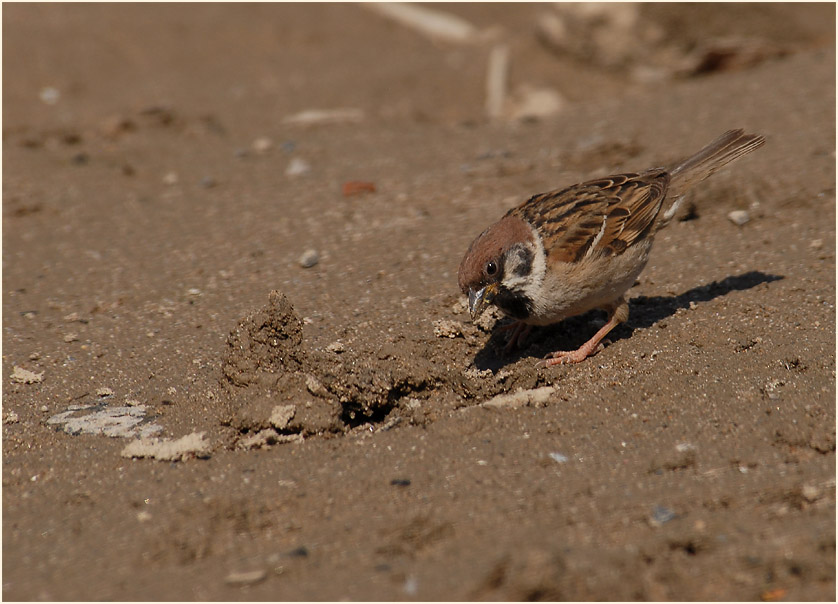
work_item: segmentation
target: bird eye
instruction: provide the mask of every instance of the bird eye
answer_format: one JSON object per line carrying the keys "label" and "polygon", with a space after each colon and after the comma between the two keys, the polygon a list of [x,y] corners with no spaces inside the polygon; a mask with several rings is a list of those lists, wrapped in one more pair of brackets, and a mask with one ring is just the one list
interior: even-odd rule
{"label": "bird eye", "polygon": [[497,273],[498,269],[496,262],[492,261],[489,261],[486,266],[485,270],[487,275],[489,276],[493,276]]}

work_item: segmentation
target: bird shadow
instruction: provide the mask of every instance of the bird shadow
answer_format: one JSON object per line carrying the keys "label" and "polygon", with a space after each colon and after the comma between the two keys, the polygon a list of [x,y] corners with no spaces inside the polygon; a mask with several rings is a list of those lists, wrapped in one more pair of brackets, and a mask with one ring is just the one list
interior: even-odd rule
{"label": "bird shadow", "polygon": [[[781,280],[784,276],[765,273],[758,271],[751,271],[730,277],[696,287],[677,295],[667,296],[639,296],[629,300],[630,312],[628,321],[620,325],[607,335],[611,342],[629,338],[635,330],[647,328],[691,305],[706,302],[733,292],[751,289],[761,284]],[[602,311],[591,311],[580,316],[572,317],[553,325],[541,328],[534,328],[523,348],[505,352],[506,341],[509,332],[498,328],[503,324],[496,325],[488,341],[475,356],[474,363],[478,369],[496,372],[505,366],[526,357],[542,358],[556,349],[574,350],[587,341],[594,333],[590,323],[594,313],[602,313]]]}

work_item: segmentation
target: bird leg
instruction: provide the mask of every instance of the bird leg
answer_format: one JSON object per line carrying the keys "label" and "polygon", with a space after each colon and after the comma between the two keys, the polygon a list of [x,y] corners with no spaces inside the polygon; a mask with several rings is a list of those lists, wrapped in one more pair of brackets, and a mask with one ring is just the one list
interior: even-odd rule
{"label": "bird leg", "polygon": [[504,349],[504,354],[510,354],[514,348],[522,346],[529,334],[533,326],[525,324],[523,321],[515,321],[515,322],[498,328],[499,331],[505,331],[512,330],[512,334],[510,336]]}
{"label": "bird leg", "polygon": [[602,348],[601,340],[615,327],[628,319],[629,306],[622,296],[606,309],[609,313],[609,319],[605,325],[597,331],[595,335],[574,351],[557,351],[547,355],[545,364],[546,368],[558,364],[578,363],[598,353]]}

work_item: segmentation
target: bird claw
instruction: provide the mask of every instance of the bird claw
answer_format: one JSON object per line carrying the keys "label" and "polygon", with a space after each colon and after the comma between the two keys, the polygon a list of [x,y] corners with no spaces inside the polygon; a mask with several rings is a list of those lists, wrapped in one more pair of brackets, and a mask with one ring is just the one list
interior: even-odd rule
{"label": "bird claw", "polygon": [[587,350],[585,345],[574,351],[558,351],[550,353],[537,363],[536,367],[549,367],[561,364],[573,364],[581,362],[587,358],[595,355],[603,349],[603,343],[599,343],[591,349]]}

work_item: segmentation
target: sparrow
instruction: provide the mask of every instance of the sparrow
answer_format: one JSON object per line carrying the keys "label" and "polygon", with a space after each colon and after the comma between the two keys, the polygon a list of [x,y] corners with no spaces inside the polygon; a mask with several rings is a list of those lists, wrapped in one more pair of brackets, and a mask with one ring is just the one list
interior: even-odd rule
{"label": "sparrow", "polygon": [[655,235],[671,221],[689,189],[730,162],[760,147],[766,139],[738,129],[728,131],[692,156],[670,167],[653,168],[643,172],[618,174],[535,195],[510,211],[474,239],[459,266],[458,285],[468,297],[468,306],[473,321],[492,304],[515,321],[507,349],[522,341],[532,327],[549,325],[593,309],[604,309],[609,319],[589,340],[573,351],[556,351],[546,356],[546,366],[580,362],[602,350],[602,339],[618,325],[628,319],[629,308],[625,295],[646,265]]}

